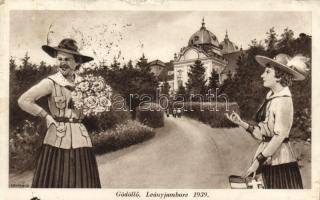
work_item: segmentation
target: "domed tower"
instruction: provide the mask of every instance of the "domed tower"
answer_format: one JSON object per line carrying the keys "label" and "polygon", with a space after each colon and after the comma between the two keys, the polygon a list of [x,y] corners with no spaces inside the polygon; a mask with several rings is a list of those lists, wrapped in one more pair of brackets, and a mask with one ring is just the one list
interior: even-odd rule
{"label": "domed tower", "polygon": [[217,37],[210,31],[206,29],[204,19],[202,19],[202,25],[199,31],[195,32],[190,38],[188,44],[188,46],[199,45],[206,45],[210,46],[219,47],[219,43]]}
{"label": "domed tower", "polygon": [[222,48],[222,53],[225,54],[234,52],[239,51],[237,46],[232,42],[230,41],[228,36],[228,32],[226,30],[226,34],[224,39],[220,44],[220,45]]}
{"label": "domed tower", "polygon": [[200,29],[193,34],[191,36],[186,47],[181,48],[180,53],[174,57],[174,90],[176,91],[180,85],[186,86],[184,85],[188,80],[188,75],[189,67],[194,64],[196,60],[200,60],[203,64],[206,69],[205,76],[208,80],[210,76],[213,69],[218,73],[222,72],[225,67],[227,63],[226,59],[224,59],[222,51],[219,46],[220,44],[216,35],[206,28],[205,25],[204,19],[202,19],[202,23]]}

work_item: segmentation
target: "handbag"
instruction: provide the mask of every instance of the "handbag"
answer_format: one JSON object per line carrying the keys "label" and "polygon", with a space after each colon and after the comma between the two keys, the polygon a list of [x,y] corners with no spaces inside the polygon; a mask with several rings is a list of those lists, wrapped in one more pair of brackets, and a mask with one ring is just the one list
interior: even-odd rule
{"label": "handbag", "polygon": [[256,176],[255,172],[252,177],[243,178],[243,177],[236,175],[230,175],[229,178],[229,182],[231,189],[264,189],[264,185],[261,176]]}

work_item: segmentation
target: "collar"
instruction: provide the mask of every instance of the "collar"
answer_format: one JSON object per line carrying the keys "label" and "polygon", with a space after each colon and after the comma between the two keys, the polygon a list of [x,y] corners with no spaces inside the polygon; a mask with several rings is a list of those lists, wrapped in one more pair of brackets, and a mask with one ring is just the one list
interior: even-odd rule
{"label": "collar", "polygon": [[74,86],[74,84],[70,82],[63,76],[61,72],[57,72],[57,73],[50,76],[48,78],[52,79],[53,81],[60,85],[64,87],[67,86],[75,87]]}
{"label": "collar", "polygon": [[272,94],[272,91],[269,91],[266,98],[268,101],[268,99],[272,99],[276,97],[290,97],[292,96],[290,91],[289,88],[290,87],[285,86],[287,87],[285,87],[280,91],[274,94]]}

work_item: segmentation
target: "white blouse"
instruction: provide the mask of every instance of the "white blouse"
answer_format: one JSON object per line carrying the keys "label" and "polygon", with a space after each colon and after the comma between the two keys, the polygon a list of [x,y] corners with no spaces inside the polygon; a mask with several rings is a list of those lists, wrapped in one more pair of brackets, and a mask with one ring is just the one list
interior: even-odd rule
{"label": "white blouse", "polygon": [[[24,93],[19,99],[18,102],[21,109],[35,116],[39,116],[43,108],[36,104],[36,100],[48,95],[48,101],[49,109],[51,114],[54,118],[61,117],[72,119],[82,119],[83,115],[81,110],[70,108],[67,106],[71,99],[71,91],[66,86],[74,86],[66,80],[60,72],[55,74],[48,77],[44,79]],[[58,122],[58,125],[64,127],[64,129],[58,130],[56,126],[52,125],[49,126],[44,139],[43,143],[60,148],[67,149],[73,148],[88,147],[92,147],[91,139],[85,127],[82,123]]]}
{"label": "white blouse", "polygon": [[[252,133],[255,138],[261,141],[254,158],[261,152],[264,156],[269,157],[265,164],[277,165],[296,161],[296,157],[290,143],[291,142],[283,143],[284,139],[289,137],[289,136],[293,121],[293,107],[292,96],[290,91],[288,87],[284,87],[280,92],[274,94],[270,91],[267,95],[266,99],[270,101],[267,104],[266,112],[266,116],[265,120],[257,124],[254,128]],[[263,136],[272,137],[272,139],[268,142],[264,142],[262,140]]]}

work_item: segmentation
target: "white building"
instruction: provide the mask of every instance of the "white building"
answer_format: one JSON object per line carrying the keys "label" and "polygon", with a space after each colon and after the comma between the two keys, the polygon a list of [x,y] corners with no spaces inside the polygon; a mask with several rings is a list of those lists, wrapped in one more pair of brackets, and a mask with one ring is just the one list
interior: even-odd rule
{"label": "white building", "polygon": [[[174,65],[174,90],[176,91],[180,85],[184,86],[188,80],[188,72],[191,65],[194,65],[195,61],[199,59],[203,64],[206,70],[205,75],[207,81],[211,75],[212,69],[219,73],[220,83],[225,79],[225,75],[228,71],[227,69],[228,61],[224,55],[231,54],[238,54],[239,51],[237,46],[229,40],[227,32],[224,40],[220,44],[217,37],[210,31],[206,29],[205,24],[203,18],[202,25],[198,31],[193,34],[190,38],[187,46],[182,48],[181,49],[178,55],[175,54],[173,65]],[[234,56],[231,57],[234,58]]]}

